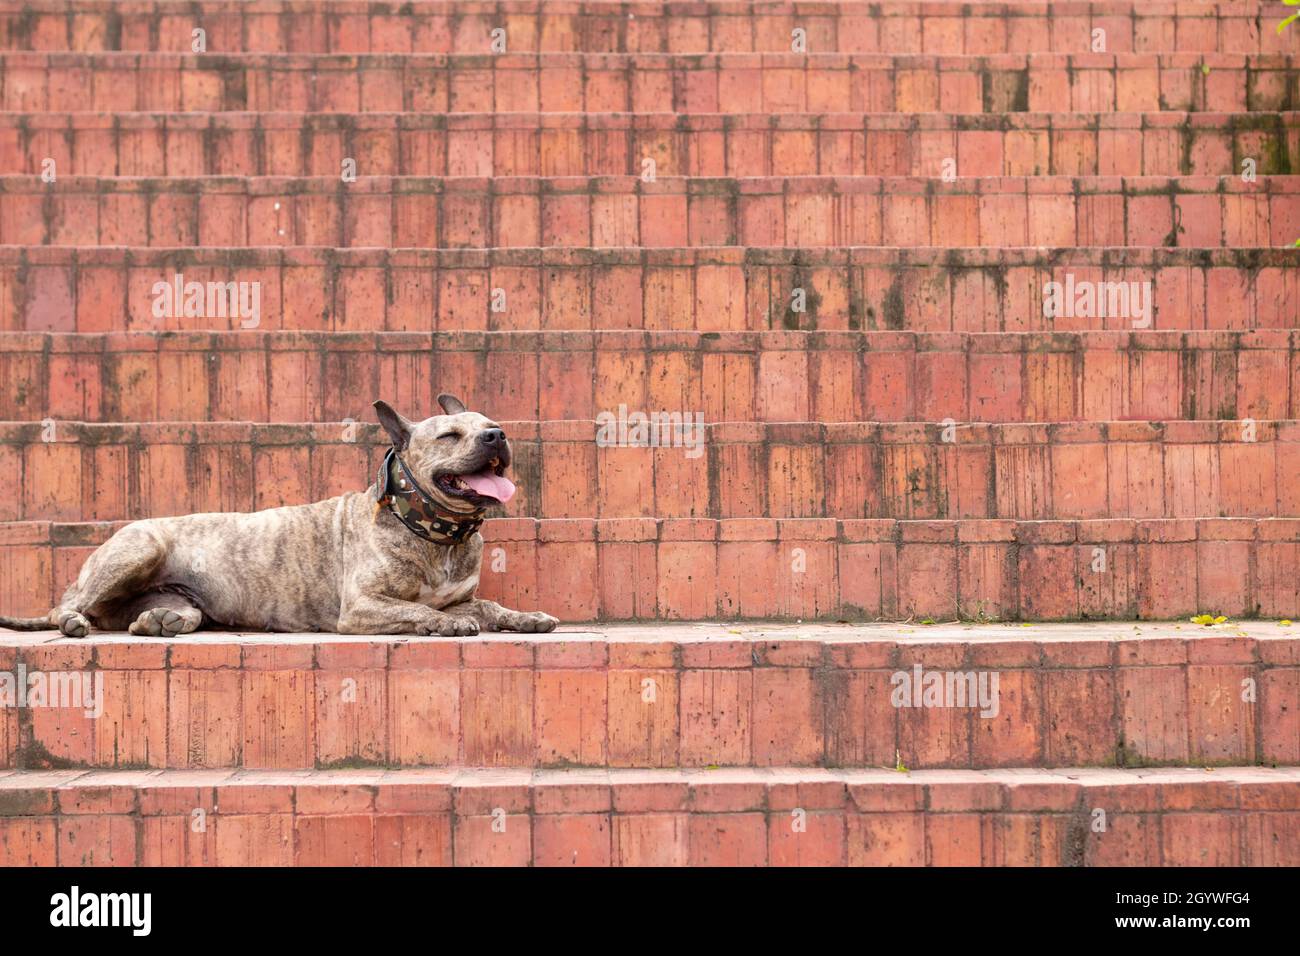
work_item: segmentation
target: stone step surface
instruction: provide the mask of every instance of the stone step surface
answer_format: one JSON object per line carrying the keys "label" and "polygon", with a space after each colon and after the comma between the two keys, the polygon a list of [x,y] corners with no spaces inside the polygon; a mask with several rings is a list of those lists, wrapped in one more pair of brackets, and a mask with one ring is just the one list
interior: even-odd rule
{"label": "stone step surface", "polygon": [[1103,30],[1103,49],[1115,51],[1287,52],[1291,49],[1272,27],[1282,17],[1268,4],[1255,2],[1177,4],[1113,0],[1056,5],[1018,0],[1003,3],[913,2],[772,3],[716,2],[693,4],[638,2],[631,11],[626,4],[599,2],[372,3],[347,1],[304,5],[280,0],[252,5],[223,0],[192,9],[161,2],[134,3],[126,7],[103,0],[8,0],[0,9],[0,50],[103,50],[192,52],[194,27],[203,27],[209,52],[382,53],[491,53],[495,29],[503,30],[506,50],[614,52],[791,52],[794,29],[802,29],[808,51],[986,54],[1037,51],[1083,52],[1095,49],[1095,29]]}
{"label": "stone step surface", "polygon": [[[565,621],[706,620],[769,619],[865,622],[879,620],[1157,620],[1202,614],[1289,619],[1300,617],[1300,519],[1116,519],[1077,521],[834,519],[501,519],[484,523],[485,559],[478,594],[516,608],[541,607]],[[0,522],[0,607],[9,615],[45,614],[58,600],[90,552],[124,523]]]}
{"label": "stone step surface", "polygon": [[[1051,425],[873,423],[703,424],[690,415],[641,434],[634,414],[620,435],[617,412],[603,421],[499,422],[510,438],[515,495],[500,513],[514,518],[1001,518],[1018,520],[1223,517],[1282,518],[1300,515],[1300,422],[1112,422]],[[365,488],[391,441],[376,424],[155,424],[51,422],[0,423],[0,520],[109,521],[211,511],[250,511],[325,498]]]}
{"label": "stone step surface", "polygon": [[[447,250],[303,248],[0,247],[0,332],[61,332],[271,330],[342,332],[674,330],[700,331],[839,330],[942,332],[1064,332],[1090,330],[1243,330],[1300,328],[1300,260],[1287,249],[960,248],[616,248]],[[258,284],[257,312],[206,307],[207,283],[241,282]],[[165,285],[175,286],[177,274],[185,285],[203,283],[203,309],[154,308]]]}
{"label": "stone step surface", "polygon": [[94,631],[89,639],[0,631],[0,669],[51,691],[0,711],[0,767],[27,770],[74,767],[299,769],[373,766],[595,767],[602,768],[740,767],[943,768],[1300,764],[1300,635],[1293,626],[1243,621],[1208,627],[1183,623],[925,626],[677,624],[569,627],[545,636],[497,634],[468,638],[362,637],[203,632],[165,640]]}
{"label": "stone step surface", "polygon": [[741,865],[1295,866],[1300,860],[1300,770],[1267,768],[1031,771],[838,771],[778,768],[741,770],[567,771],[396,770],[377,772],[148,771],[15,773],[0,776],[0,864],[21,866],[292,865],[736,866]]}
{"label": "stone step surface", "polygon": [[946,112],[950,113],[1196,111],[1223,112],[1295,110],[1300,102],[1300,76],[1290,47],[1287,54],[1189,53],[1013,53],[976,57],[927,54],[738,53],[693,55],[548,53],[373,55],[110,53],[8,53],[0,64],[0,107],[12,111],[172,111],[441,112],[701,112],[739,114],[793,112]]}
{"label": "stone step surface", "polygon": [[1245,159],[1253,160],[1257,174],[1289,174],[1300,161],[1300,123],[1295,112],[1232,113],[1174,112],[960,114],[956,113],[815,113],[743,114],[642,112],[456,114],[358,112],[354,113],[222,112],[196,113],[0,113],[0,170],[38,175],[47,159],[65,176],[338,176],[346,158],[354,158],[360,171],[372,176],[640,176],[651,159],[656,176],[943,176],[947,160],[956,176],[1115,176],[1229,175],[1242,172]]}
{"label": "stone step surface", "polygon": [[650,183],[635,177],[361,177],[345,183],[339,177],[61,178],[55,191],[39,176],[0,176],[0,242],[9,245],[259,246],[282,245],[431,248],[764,246],[829,247],[1111,246],[1221,248],[1292,246],[1300,235],[1300,176],[1236,177],[987,177],[942,182],[908,177],[657,178]]}
{"label": "stone step surface", "polygon": [[321,333],[9,333],[0,338],[0,375],[14,387],[0,393],[0,420],[333,422],[369,419],[376,398],[410,409],[433,409],[435,394],[452,388],[468,405],[501,420],[590,420],[619,408],[703,414],[705,422],[1035,422],[1206,419],[1263,421],[1300,418],[1300,330],[1263,330],[1252,332],[907,333],[899,332],[557,332]]}

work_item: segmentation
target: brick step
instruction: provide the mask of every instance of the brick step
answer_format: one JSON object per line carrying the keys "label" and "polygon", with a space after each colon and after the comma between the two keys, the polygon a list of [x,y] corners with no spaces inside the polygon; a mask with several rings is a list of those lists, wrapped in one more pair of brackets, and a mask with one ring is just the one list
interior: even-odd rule
{"label": "brick step", "polygon": [[953,2],[849,2],[820,4],[716,2],[694,4],[637,2],[634,14],[622,3],[458,3],[454,4],[334,2],[305,5],[284,0],[254,4],[221,0],[192,10],[157,1],[123,5],[105,0],[8,0],[0,6],[0,48],[8,50],[108,50],[192,52],[192,29],[205,28],[208,52],[385,53],[492,53],[492,30],[505,29],[508,50],[616,52],[790,52],[794,28],[805,30],[808,51],[986,54],[1039,51],[1082,52],[1093,50],[1093,29],[1104,29],[1106,50],[1156,52],[1166,51],[1287,52],[1293,49],[1273,28],[1283,15],[1256,1],[1195,5],[1114,0],[1100,3],[1072,3],[1064,10],[1018,0],[988,5]]}
{"label": "brick step", "polygon": [[346,184],[337,177],[261,177],[129,178],[63,177],[53,186],[37,176],[0,176],[0,243],[8,245],[206,246],[238,247],[283,245],[448,248],[575,247],[854,246],[945,247],[989,246],[1290,247],[1300,238],[1300,176],[1262,176],[1245,183],[1238,177],[986,177],[943,181],[906,177],[659,178],[649,183],[633,177],[364,177]]}
{"label": "brick step", "polygon": [[[924,332],[977,332],[1122,330],[1250,330],[1300,327],[1297,255],[1288,249],[1020,248],[764,248],[393,250],[281,247],[222,248],[0,247],[0,331],[230,331],[253,322],[240,315],[153,314],[157,282],[259,282],[258,329],[319,331],[544,330],[906,330]],[[1044,312],[1053,281],[1071,306],[1050,317]]]}
{"label": "brick step", "polygon": [[1010,54],[974,57],[915,54],[713,54],[678,56],[661,54],[325,55],[122,53],[20,53],[7,53],[0,64],[0,108],[18,111],[253,111],[482,113],[502,111],[736,113],[821,112],[936,112],[1267,111],[1295,109],[1300,102],[1300,75],[1293,55],[1220,53]]}
{"label": "brick step", "polygon": [[[167,640],[97,632],[82,640],[0,631],[0,667],[11,674],[44,674],[71,689],[50,704],[0,710],[0,768],[229,768],[284,769],[380,766],[621,767],[761,767],[952,768],[1300,764],[1300,636],[1277,624],[1245,623],[1216,631],[1186,623],[1133,626],[1116,624],[958,627],[658,625],[562,631],[542,639],[524,635],[445,639],[206,633]],[[953,688],[927,703],[919,689],[930,685],[929,673]]]}
{"label": "brick step", "polygon": [[[565,621],[785,619],[870,621],[880,619],[1167,619],[1207,612],[1235,616],[1300,618],[1300,519],[1125,519],[1069,521],[834,519],[515,519],[489,519],[480,595],[514,607],[541,607]],[[29,522],[0,523],[0,609],[11,615],[45,614],[62,594],[91,550],[122,524]],[[509,573],[491,571],[502,560]]]}
{"label": "brick step", "polygon": [[[690,447],[618,447],[615,427],[592,422],[506,422],[518,491],[503,513],[514,518],[951,518],[1064,519],[1300,516],[1300,422],[1118,422],[1060,425],[944,425],[903,423],[693,424],[680,434]],[[376,425],[0,423],[0,520],[106,521],[212,511],[247,511],[326,498],[366,487],[390,441]]]}
{"label": "brick step", "polygon": [[372,402],[381,397],[409,409],[431,409],[436,392],[452,389],[472,406],[504,421],[590,419],[625,404],[632,410],[702,413],[707,422],[905,421],[1008,422],[1300,418],[1300,331],[1265,330],[1252,332],[909,333],[899,332],[556,332],[292,333],[282,332],[57,334],[3,333],[0,349],[0,420],[337,422],[370,419]]}
{"label": "brick step", "polygon": [[[1284,249],[1022,248],[907,249],[872,247],[801,249],[775,247],[435,250],[340,249],[323,247],[174,248],[58,247],[0,247],[0,331],[236,331],[253,320],[237,315],[153,315],[157,282],[257,281],[260,285],[258,329],[337,331],[697,329],[701,331],[853,329],[975,332],[1121,330],[1143,327],[1166,330],[1295,328],[1300,326],[1295,253]],[[1135,311],[1109,301],[1115,283],[1147,283]],[[1056,316],[1044,315],[1044,302],[1053,281],[1072,305]],[[1087,285],[1106,295],[1106,308],[1077,306]],[[795,311],[796,289],[804,289],[803,311]]]}
{"label": "brick step", "polygon": [[1244,159],[1254,159],[1258,174],[1287,174],[1300,162],[1300,113],[1008,113],[1004,114],[880,113],[765,114],[577,113],[440,114],[436,113],[0,113],[0,169],[36,175],[51,158],[59,174],[102,176],[338,176],[345,158],[352,158],[366,175],[573,176],[641,176],[645,159],[654,159],[656,175],[733,176],[851,175],[942,176],[946,159],[955,160],[955,176],[1090,175],[1224,175],[1240,173]]}
{"label": "brick step", "polygon": [[271,771],[57,771],[0,775],[0,865],[9,866],[291,866],[738,866],[742,865],[805,866],[1294,866],[1300,863],[1300,772],[1292,768],[1228,768],[1208,774],[1201,769],[1027,771],[745,770],[464,770],[314,771],[288,775]]}

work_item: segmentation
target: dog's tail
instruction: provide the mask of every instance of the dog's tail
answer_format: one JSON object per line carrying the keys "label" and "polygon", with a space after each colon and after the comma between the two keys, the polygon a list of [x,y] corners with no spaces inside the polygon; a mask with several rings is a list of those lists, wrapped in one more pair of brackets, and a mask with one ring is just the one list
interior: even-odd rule
{"label": "dog's tail", "polygon": [[25,618],[0,616],[0,628],[4,628],[19,631],[31,631],[58,630],[57,625],[51,624],[47,616]]}

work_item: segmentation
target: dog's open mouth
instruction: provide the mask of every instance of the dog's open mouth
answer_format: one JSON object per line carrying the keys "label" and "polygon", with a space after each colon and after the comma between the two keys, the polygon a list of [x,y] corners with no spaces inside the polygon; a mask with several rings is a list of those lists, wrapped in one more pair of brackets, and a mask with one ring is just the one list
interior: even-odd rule
{"label": "dog's open mouth", "polygon": [[435,480],[439,488],[447,494],[466,499],[474,503],[492,504],[497,503],[504,504],[512,498],[516,490],[515,486],[504,474],[504,467],[498,458],[494,458],[480,471],[470,474],[445,474],[437,476]]}

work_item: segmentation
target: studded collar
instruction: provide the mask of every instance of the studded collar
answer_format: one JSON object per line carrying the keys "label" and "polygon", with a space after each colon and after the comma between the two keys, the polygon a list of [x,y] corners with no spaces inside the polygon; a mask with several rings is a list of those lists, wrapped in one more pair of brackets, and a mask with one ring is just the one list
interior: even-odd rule
{"label": "studded collar", "polygon": [[420,538],[439,544],[460,544],[478,530],[484,519],[482,510],[467,514],[458,514],[438,507],[418,483],[398,454],[396,448],[390,448],[384,458],[379,470],[377,483],[379,504],[386,504],[395,517]]}

